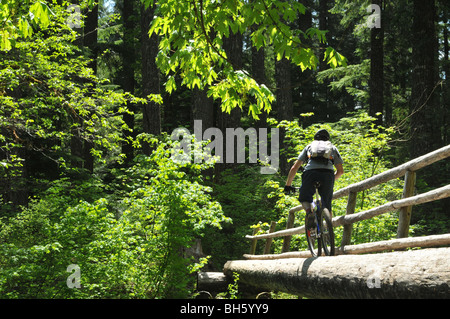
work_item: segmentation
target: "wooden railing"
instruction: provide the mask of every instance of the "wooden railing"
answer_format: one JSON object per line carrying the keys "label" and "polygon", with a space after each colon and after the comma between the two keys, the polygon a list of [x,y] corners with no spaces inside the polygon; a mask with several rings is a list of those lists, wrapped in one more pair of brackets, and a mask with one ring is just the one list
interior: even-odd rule
{"label": "wooden railing", "polygon": [[[412,206],[450,197],[450,184],[419,195],[413,196],[416,176],[416,171],[443,159],[450,157],[450,145],[446,146],[367,179],[340,189],[333,194],[334,200],[348,195],[346,211],[345,215],[333,217],[333,227],[344,226],[341,246],[336,250],[336,254],[355,254],[388,250],[403,249],[411,247],[426,247],[444,245],[450,245],[450,234],[408,238],[409,229]],[[301,257],[310,257],[309,251],[299,252],[289,252],[291,236],[297,234],[301,234],[305,232],[304,226],[293,228],[295,217],[295,213],[303,209],[301,205],[290,209],[285,229],[280,231],[274,231],[276,224],[272,221],[269,233],[256,235],[259,229],[255,229],[253,235],[246,235],[247,239],[251,240],[250,254],[243,255],[248,259],[267,259]],[[395,210],[400,210],[397,232],[397,239],[350,246],[353,223],[389,212]],[[396,200],[366,211],[355,213],[357,193],[402,176],[405,178],[402,199]],[[272,239],[279,237],[284,237],[281,254],[269,255]],[[257,240],[267,239],[263,255],[255,256]]]}

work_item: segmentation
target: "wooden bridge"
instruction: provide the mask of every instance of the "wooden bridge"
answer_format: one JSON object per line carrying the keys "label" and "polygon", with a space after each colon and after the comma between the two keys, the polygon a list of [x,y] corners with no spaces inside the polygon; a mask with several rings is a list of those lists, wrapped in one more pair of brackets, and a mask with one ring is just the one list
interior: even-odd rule
{"label": "wooden bridge", "polygon": [[[348,196],[346,215],[333,217],[333,227],[344,226],[342,241],[336,251],[337,256],[312,258],[309,251],[290,251],[290,244],[292,235],[305,233],[304,226],[293,228],[295,213],[303,209],[301,205],[293,208],[289,212],[285,230],[274,232],[276,223],[272,222],[269,232],[265,234],[246,236],[251,243],[250,253],[244,255],[245,260],[229,261],[225,264],[223,273],[199,273],[198,289],[222,286],[231,280],[233,273],[238,273],[240,283],[256,288],[261,291],[280,291],[313,298],[450,298],[450,247],[441,247],[450,245],[450,233],[446,234],[417,237],[408,237],[412,206],[450,197],[450,184],[422,194],[414,195],[416,172],[422,168],[444,159],[450,158],[450,145],[442,148],[362,181],[334,192],[333,199]],[[400,210],[397,233],[397,239],[374,242],[356,245],[350,245],[353,223],[368,219],[395,210]],[[403,176],[405,180],[402,198],[362,212],[355,213],[357,193]],[[283,237],[283,245],[281,254],[269,254],[272,238]],[[266,240],[263,255],[255,255],[257,240]],[[414,247],[427,248],[426,249],[392,252]],[[359,255],[376,252],[377,254]]]}

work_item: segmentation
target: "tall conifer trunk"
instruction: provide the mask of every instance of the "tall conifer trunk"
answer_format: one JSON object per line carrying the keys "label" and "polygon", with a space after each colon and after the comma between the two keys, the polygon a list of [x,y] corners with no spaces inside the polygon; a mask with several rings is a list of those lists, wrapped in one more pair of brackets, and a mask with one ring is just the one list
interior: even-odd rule
{"label": "tall conifer trunk", "polygon": [[[151,94],[160,94],[160,83],[159,70],[156,64],[156,59],[158,52],[159,41],[158,36],[154,33],[150,38],[148,33],[155,10],[155,6],[145,9],[145,5],[141,5],[141,41],[142,63],[141,67],[142,75],[142,93],[144,98]],[[151,101],[143,105],[143,131],[150,134],[159,135],[161,134],[161,109],[159,104]],[[150,145],[144,142],[143,149],[145,155],[150,155],[151,151]]]}
{"label": "tall conifer trunk", "polygon": [[[384,104],[384,71],[383,73],[384,65],[384,33],[383,20],[380,15],[381,23],[381,28],[373,27],[371,30],[371,46],[370,57],[371,61],[370,65],[369,94],[369,114],[374,117],[376,117],[376,124],[380,125],[382,124]],[[377,0],[372,3],[378,5],[381,11],[383,0]]]}
{"label": "tall conifer trunk", "polygon": [[[134,94],[135,84],[134,71],[133,64],[135,60],[134,33],[134,22],[132,18],[134,7],[134,0],[123,0],[123,10],[122,14],[123,22],[123,35],[122,58],[122,81],[121,85],[124,91]],[[135,121],[134,116],[135,108],[135,104],[129,102],[127,105],[132,114],[124,113],[123,117],[124,121],[130,130],[124,130],[123,135],[126,140],[122,145],[122,151],[125,155],[128,161],[132,160],[134,156],[133,147],[131,142],[129,139],[134,137],[134,131]]]}
{"label": "tall conifer trunk", "polygon": [[413,4],[413,25],[412,30],[414,38],[412,56],[413,67],[412,74],[412,85],[410,111],[411,113],[411,131],[410,154],[411,158],[414,158],[434,150],[440,141],[439,130],[436,119],[440,115],[436,113],[435,105],[436,101],[434,92],[436,84],[435,78],[436,72],[435,61],[436,53],[435,4],[434,0],[425,1],[421,0],[415,0]]}

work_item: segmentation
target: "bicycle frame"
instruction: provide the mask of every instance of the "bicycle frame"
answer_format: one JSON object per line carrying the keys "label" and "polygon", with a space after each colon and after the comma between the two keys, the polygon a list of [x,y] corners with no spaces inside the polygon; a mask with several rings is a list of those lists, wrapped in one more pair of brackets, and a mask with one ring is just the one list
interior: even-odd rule
{"label": "bicycle frame", "polygon": [[321,236],[321,230],[320,228],[321,226],[319,222],[319,217],[317,213],[317,212],[321,211],[321,198],[318,192],[318,187],[315,187],[315,202],[314,199],[312,203],[311,211],[314,215],[315,220],[317,228],[316,230],[317,232],[317,238],[320,238]]}
{"label": "bicycle frame", "polygon": [[[318,211],[322,208],[321,205],[321,198],[318,191],[318,186],[317,188],[315,184],[315,199],[312,200],[314,201],[310,203],[311,205],[311,211],[314,215],[315,220],[316,222],[318,232],[320,230],[319,226],[319,222],[317,214],[317,210]],[[300,187],[295,187],[295,190],[298,191],[300,190]],[[320,232],[319,235],[320,237]]]}
{"label": "bicycle frame", "polygon": [[[320,256],[323,248],[325,252],[325,255],[334,255],[334,236],[330,213],[327,209],[323,207],[321,199],[319,192],[320,183],[315,181],[314,185],[315,189],[315,197],[311,203],[311,213],[313,214],[315,223],[315,229],[306,229],[307,221],[305,221],[305,232],[307,236],[308,246],[313,256],[313,257]],[[296,187],[294,189],[299,191],[301,189]],[[327,242],[331,245],[328,248]],[[317,248],[317,251],[313,251]],[[317,242],[316,244],[313,242]]]}

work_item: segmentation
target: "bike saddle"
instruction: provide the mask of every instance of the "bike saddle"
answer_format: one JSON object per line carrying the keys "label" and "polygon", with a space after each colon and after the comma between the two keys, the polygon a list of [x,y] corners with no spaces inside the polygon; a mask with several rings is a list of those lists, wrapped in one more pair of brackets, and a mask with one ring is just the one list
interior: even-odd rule
{"label": "bike saddle", "polygon": [[319,181],[314,182],[313,184],[315,188],[319,188],[321,184]]}

